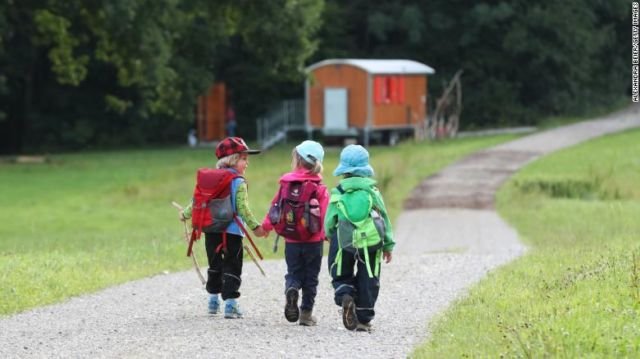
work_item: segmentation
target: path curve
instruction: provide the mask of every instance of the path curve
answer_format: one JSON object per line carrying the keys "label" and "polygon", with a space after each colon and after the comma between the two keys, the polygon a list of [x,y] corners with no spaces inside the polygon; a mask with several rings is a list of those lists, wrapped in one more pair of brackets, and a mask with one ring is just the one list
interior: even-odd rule
{"label": "path curve", "polygon": [[192,271],[161,275],[120,285],[92,294],[73,298],[60,304],[43,307],[0,319],[0,357],[13,358],[172,358],[181,357],[204,358],[234,358],[361,357],[394,358],[404,357],[428,335],[427,323],[489,271],[521,255],[525,250],[518,240],[517,235],[493,210],[493,199],[496,190],[511,174],[538,157],[598,136],[640,126],[640,108],[636,106],[604,118],[531,135],[472,155],[423,181],[395,224],[397,245],[393,263],[383,266],[381,289],[373,333],[350,333],[343,328],[336,306],[332,303],[332,292],[325,262],[322,269],[315,313],[320,318],[318,327],[308,328],[287,323],[282,316],[283,297],[282,290],[285,265],[282,260],[264,262],[267,278],[261,276],[249,260],[245,261],[241,302],[247,318],[240,320],[228,320],[206,314],[206,295]]}

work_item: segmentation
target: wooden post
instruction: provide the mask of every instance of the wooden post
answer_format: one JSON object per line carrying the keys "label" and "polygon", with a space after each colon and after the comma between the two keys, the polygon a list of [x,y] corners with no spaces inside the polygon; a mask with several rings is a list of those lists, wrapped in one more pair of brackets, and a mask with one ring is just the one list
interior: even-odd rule
{"label": "wooden post", "polygon": [[224,138],[226,134],[225,128],[226,112],[226,87],[224,83],[214,83],[207,91],[205,95],[198,97],[197,119],[196,120],[198,141],[203,142],[208,142],[220,140]]}

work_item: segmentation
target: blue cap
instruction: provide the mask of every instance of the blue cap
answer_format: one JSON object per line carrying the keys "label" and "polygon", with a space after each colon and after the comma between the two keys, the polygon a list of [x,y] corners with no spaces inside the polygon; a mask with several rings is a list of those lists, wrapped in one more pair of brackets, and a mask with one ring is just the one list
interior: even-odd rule
{"label": "blue cap", "polygon": [[349,145],[343,149],[340,155],[340,163],[333,173],[334,176],[339,176],[348,173],[359,176],[368,177],[373,176],[374,172],[373,168],[369,164],[369,153],[365,148],[359,145]]}
{"label": "blue cap", "polygon": [[296,152],[307,162],[314,165],[317,161],[322,163],[324,156],[324,151],[322,145],[317,142],[309,140],[305,140],[296,147]]}

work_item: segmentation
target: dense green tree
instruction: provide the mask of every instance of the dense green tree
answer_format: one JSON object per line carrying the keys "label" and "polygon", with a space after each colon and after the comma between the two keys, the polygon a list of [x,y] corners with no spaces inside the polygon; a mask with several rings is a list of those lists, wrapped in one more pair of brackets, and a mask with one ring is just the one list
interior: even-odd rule
{"label": "dense green tree", "polygon": [[[184,95],[179,77],[171,63],[174,43],[184,36],[185,12],[179,11],[176,1],[169,0],[155,1],[136,0],[98,1],[88,3],[81,1],[41,1],[9,2],[6,11],[10,28],[5,37],[2,67],[10,81],[9,94],[2,99],[8,104],[7,138],[13,139],[12,151],[24,148],[49,148],[57,146],[81,146],[130,140],[144,131],[138,131],[146,122],[157,123],[163,117],[174,118],[184,114],[185,109],[179,106]],[[208,72],[201,71],[200,75],[206,79]]]}
{"label": "dense green tree", "polygon": [[242,6],[243,16],[237,20],[238,32],[225,43],[216,48],[219,55],[215,57],[214,64],[216,78],[226,83],[231,94],[230,98],[235,106],[239,124],[239,132],[243,135],[253,136],[255,129],[255,120],[266,112],[281,100],[291,98],[302,98],[304,94],[304,62],[317,50],[317,42],[314,36],[319,28],[324,4],[320,1],[312,0],[295,1],[285,0],[248,1]]}
{"label": "dense green tree", "polygon": [[623,95],[627,86],[628,72],[625,53],[629,10],[627,0],[583,0],[553,1],[499,0],[470,2],[461,0],[397,1],[374,1],[357,0],[346,3],[335,0],[328,0],[323,18],[325,24],[320,32],[320,48],[313,61],[331,57],[407,58],[427,63],[438,71],[430,80],[431,99],[440,95],[444,84],[459,69],[464,69],[463,82],[464,101],[463,126],[493,126],[509,124],[528,124],[543,116],[566,112],[577,113],[606,104]]}
{"label": "dense green tree", "polygon": [[508,1],[418,0],[284,0],[262,1],[240,0],[6,0],[0,3],[0,152],[64,148],[85,148],[91,145],[132,144],[182,140],[187,128],[193,125],[195,98],[216,80],[227,83],[235,103],[242,135],[252,136],[255,119],[280,99],[303,96],[304,66],[327,58],[411,58],[434,67],[438,73],[429,79],[431,101],[442,93],[443,84],[459,69],[463,68],[464,107],[462,125],[466,127],[484,127],[508,124],[530,124],[540,117],[564,112],[577,113],[611,102],[625,93],[629,85],[628,53],[630,8],[627,0]]}
{"label": "dense green tree", "polygon": [[[256,82],[273,77],[286,81],[299,76],[302,65],[315,48],[311,36],[317,27],[323,3],[319,0],[285,0],[269,2],[218,0],[99,0],[88,2],[77,0],[10,0],[0,5],[0,27],[4,30],[0,38],[0,89],[2,152],[62,147],[85,148],[89,145],[126,143],[131,144],[182,138],[192,123],[196,98],[225,70],[215,68],[237,41],[241,44],[241,50],[250,55],[248,59],[243,59],[240,52],[236,53],[234,64],[258,64]],[[261,98],[259,94],[247,93],[248,97]],[[236,76],[243,79],[248,74],[244,73]]]}

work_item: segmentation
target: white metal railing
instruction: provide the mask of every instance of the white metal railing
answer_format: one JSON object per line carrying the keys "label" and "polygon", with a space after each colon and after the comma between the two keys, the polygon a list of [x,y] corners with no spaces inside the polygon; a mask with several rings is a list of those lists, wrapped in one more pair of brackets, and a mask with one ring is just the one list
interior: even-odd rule
{"label": "white metal railing", "polygon": [[299,99],[293,100],[286,100],[277,105],[268,112],[264,117],[258,118],[256,122],[257,130],[257,139],[262,149],[266,149],[282,141],[286,141],[288,131],[296,130],[305,130],[304,100]]}

